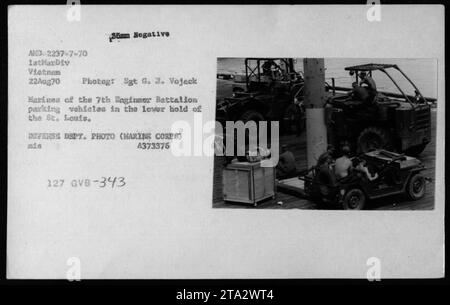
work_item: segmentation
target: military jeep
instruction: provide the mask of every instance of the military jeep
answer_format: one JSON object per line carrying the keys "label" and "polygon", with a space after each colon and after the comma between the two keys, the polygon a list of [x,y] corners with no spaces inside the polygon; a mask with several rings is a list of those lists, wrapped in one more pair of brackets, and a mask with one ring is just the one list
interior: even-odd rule
{"label": "military jeep", "polygon": [[320,206],[331,206],[351,210],[358,210],[367,208],[369,200],[390,196],[402,194],[406,195],[410,200],[419,200],[426,194],[426,181],[432,179],[425,177],[421,172],[426,169],[423,164],[416,158],[383,150],[376,150],[360,155],[358,159],[364,159],[371,173],[377,173],[377,178],[371,181],[366,177],[365,173],[359,171],[355,168],[347,177],[340,179],[336,179],[332,170],[323,172],[319,167],[313,167],[305,174],[298,178],[305,181],[304,190],[308,197]]}

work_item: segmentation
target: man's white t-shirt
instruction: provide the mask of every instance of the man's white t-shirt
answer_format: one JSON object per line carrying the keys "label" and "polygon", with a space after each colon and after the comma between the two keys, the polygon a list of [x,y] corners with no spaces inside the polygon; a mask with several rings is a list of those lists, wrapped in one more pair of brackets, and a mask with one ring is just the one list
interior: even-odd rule
{"label": "man's white t-shirt", "polygon": [[338,179],[341,178],[343,178],[347,176],[349,172],[349,170],[352,166],[352,162],[347,156],[343,156],[335,160],[335,174]]}

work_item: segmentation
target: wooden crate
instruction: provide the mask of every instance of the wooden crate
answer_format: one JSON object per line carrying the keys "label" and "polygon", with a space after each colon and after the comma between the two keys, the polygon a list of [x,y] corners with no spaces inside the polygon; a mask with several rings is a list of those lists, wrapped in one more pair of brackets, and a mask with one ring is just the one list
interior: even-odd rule
{"label": "wooden crate", "polygon": [[225,201],[238,202],[252,204],[256,206],[259,201],[269,198],[275,198],[275,169],[272,167],[261,167],[261,162],[248,163],[250,162],[236,162],[228,165],[223,171],[223,197]]}

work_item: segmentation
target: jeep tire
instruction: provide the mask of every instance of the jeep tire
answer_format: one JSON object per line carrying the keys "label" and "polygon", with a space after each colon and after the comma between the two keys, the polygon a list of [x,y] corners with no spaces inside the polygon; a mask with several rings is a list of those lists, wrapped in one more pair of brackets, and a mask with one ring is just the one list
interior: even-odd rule
{"label": "jeep tire", "polygon": [[366,197],[364,193],[361,189],[357,188],[353,188],[353,189],[348,190],[345,195],[343,201],[343,208],[346,210],[361,210],[365,208],[366,202]]}
{"label": "jeep tire", "polygon": [[410,179],[408,183],[406,188],[406,192],[409,198],[413,200],[417,200],[421,198],[425,195],[426,189],[426,183],[425,178],[423,175],[419,174],[414,174]]}

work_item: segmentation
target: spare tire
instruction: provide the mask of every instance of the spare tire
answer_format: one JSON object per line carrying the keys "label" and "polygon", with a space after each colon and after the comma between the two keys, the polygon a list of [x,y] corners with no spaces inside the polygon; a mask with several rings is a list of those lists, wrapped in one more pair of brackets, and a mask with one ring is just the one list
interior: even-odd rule
{"label": "spare tire", "polygon": [[357,141],[358,152],[363,153],[368,152],[372,150],[379,149],[393,150],[393,143],[392,138],[388,131],[382,128],[378,127],[366,127],[360,134]]}

